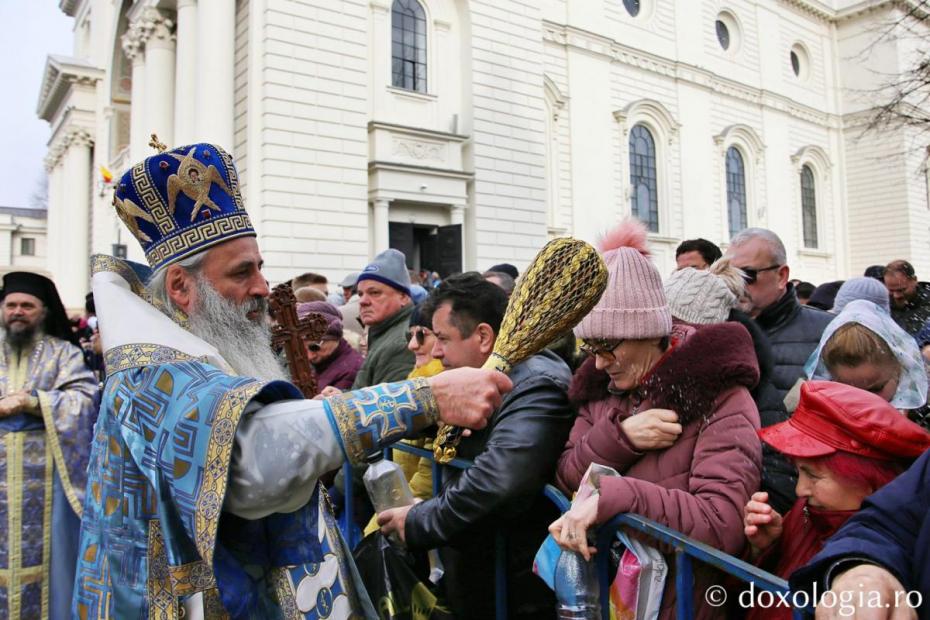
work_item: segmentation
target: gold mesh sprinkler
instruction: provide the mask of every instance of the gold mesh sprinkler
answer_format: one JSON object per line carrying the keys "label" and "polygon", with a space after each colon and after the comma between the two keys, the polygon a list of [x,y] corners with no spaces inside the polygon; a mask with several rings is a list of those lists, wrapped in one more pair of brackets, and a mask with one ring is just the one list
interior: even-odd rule
{"label": "gold mesh sprinkler", "polygon": [[[519,280],[511,296],[491,355],[482,367],[507,373],[516,365],[543,349],[563,332],[574,327],[596,304],[605,290],[608,278],[607,268],[598,252],[587,242],[566,237],[554,239],[544,246]],[[462,433],[462,428],[441,424],[434,445],[434,457],[438,463],[446,464],[455,458]]]}

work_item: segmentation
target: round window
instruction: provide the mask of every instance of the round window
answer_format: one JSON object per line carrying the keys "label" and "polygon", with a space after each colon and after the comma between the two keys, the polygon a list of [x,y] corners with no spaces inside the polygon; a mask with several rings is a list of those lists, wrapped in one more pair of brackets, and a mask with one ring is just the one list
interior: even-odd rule
{"label": "round window", "polygon": [[728,50],[730,45],[730,34],[729,29],[723,21],[718,19],[716,22],[716,32],[718,41],[723,50]]}
{"label": "round window", "polygon": [[810,57],[805,47],[801,43],[797,43],[791,48],[789,56],[790,64],[793,73],[800,81],[805,81],[809,78]]}
{"label": "round window", "polygon": [[792,69],[795,75],[799,77],[801,68],[800,65],[800,60],[797,53],[793,49],[790,53],[790,60]]}
{"label": "round window", "polygon": [[636,17],[640,13],[641,5],[641,0],[623,0],[623,4],[627,11],[631,16]]}

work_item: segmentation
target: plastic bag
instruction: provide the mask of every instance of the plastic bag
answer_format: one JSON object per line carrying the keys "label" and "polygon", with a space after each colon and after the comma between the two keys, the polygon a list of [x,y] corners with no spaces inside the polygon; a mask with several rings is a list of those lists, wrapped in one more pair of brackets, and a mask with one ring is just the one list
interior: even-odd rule
{"label": "plastic bag", "polygon": [[636,539],[631,538],[621,531],[616,534],[623,546],[618,553],[620,557],[616,574],[609,591],[610,609],[611,620],[657,620],[660,611],[665,582],[668,572],[668,567],[664,557],[657,549]]}
{"label": "plastic bag", "polygon": [[362,581],[381,620],[452,620],[453,616],[450,611],[441,605],[435,593],[428,584],[429,567],[427,563],[402,547],[393,545],[378,531],[363,538],[354,552],[354,559]]}

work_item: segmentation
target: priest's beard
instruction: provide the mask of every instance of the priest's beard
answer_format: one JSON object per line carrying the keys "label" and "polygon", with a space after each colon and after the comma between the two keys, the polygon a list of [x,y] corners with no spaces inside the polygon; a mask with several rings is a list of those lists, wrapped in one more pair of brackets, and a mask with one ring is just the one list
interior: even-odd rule
{"label": "priest's beard", "polygon": [[[189,331],[218,349],[221,356],[240,375],[266,380],[288,380],[271,347],[271,329],[267,319],[267,301],[263,298],[255,297],[240,305],[221,296],[203,276],[197,275],[196,282],[199,301],[198,307],[189,315]],[[260,318],[256,321],[249,319],[247,313],[258,310]]]}
{"label": "priest's beard", "polygon": [[[5,334],[5,338],[8,344],[15,349],[20,350],[25,347],[32,344],[36,339],[40,332],[39,324],[32,325],[19,321],[12,322],[3,324]],[[44,318],[39,323],[44,322]]]}

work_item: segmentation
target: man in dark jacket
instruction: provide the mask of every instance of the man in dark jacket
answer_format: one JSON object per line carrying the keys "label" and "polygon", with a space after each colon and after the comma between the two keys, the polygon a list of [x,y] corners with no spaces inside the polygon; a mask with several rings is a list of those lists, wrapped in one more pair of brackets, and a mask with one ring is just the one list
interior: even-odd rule
{"label": "man in dark jacket", "polygon": [[930,318],[930,283],[918,281],[914,268],[907,260],[894,260],[885,267],[883,280],[888,290],[891,304],[891,314],[896,323],[915,338]]}
{"label": "man in dark jacket", "polygon": [[[835,597],[824,597],[816,612],[818,620],[853,616],[859,610],[877,620],[910,617],[908,608],[914,608],[921,620],[930,620],[930,600],[923,600],[930,592],[930,451],[923,454],[906,472],[865,500],[860,511],[851,517],[808,564],[790,576],[791,591],[812,593],[816,584],[817,592],[833,591]],[[831,601],[846,602],[845,608],[839,604],[830,605]],[[882,598],[879,602],[875,599],[876,593]]]}
{"label": "man in dark jacket", "polygon": [[[462,440],[457,455],[475,463],[468,471],[448,469],[440,495],[411,507],[386,511],[378,516],[384,533],[396,531],[411,549],[422,550],[440,547],[446,570],[445,580],[449,605],[459,620],[494,618],[494,556],[497,540],[505,542],[507,557],[509,618],[552,618],[556,604],[552,592],[531,571],[534,554],[545,537],[548,524],[559,512],[541,495],[546,483],[553,478],[556,464],[569,433],[573,417],[566,392],[571,378],[568,366],[548,350],[517,365],[510,374],[514,387],[486,428]],[[447,368],[480,367],[491,354],[507,303],[506,293],[474,271],[445,279],[430,297],[423,311],[430,317],[437,340],[432,353]]]}
{"label": "man in dark jacket", "polygon": [[381,253],[362,271],[357,280],[357,289],[359,297],[359,319],[368,329],[368,352],[351,389],[358,389],[382,383],[405,380],[414,365],[414,354],[407,349],[407,329],[413,306],[410,297],[410,281],[405,255],[398,250],[390,249]]}
{"label": "man in dark jacket", "polygon": [[[757,401],[762,426],[766,427],[787,420],[788,416],[783,400],[796,382],[804,377],[804,364],[816,347],[825,328],[833,318],[830,314],[798,302],[793,286],[789,282],[789,270],[784,244],[774,232],[760,228],[749,228],[740,232],[732,238],[727,253],[733,265],[745,272],[746,292],[740,307],[752,316],[765,333],[771,345],[774,361],[771,377],[771,386]],[[785,512],[793,505],[795,498],[796,473],[792,466],[768,447],[764,445],[763,487],[769,491],[772,505]]]}

